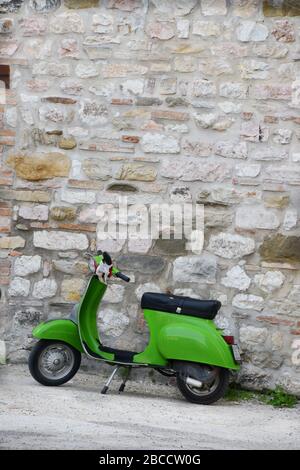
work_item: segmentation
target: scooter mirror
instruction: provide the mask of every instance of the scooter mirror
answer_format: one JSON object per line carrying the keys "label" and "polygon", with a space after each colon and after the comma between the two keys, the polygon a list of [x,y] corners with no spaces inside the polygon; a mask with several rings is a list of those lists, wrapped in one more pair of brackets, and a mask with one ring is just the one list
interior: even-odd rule
{"label": "scooter mirror", "polygon": [[103,260],[106,264],[110,266],[111,264],[112,266],[112,261],[111,257],[107,252],[103,252]]}

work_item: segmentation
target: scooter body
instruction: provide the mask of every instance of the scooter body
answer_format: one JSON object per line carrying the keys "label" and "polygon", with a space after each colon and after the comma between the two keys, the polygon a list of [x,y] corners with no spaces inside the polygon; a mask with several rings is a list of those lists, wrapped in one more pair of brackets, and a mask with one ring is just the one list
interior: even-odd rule
{"label": "scooter body", "polygon": [[230,369],[236,370],[240,367],[235,361],[229,345],[224,341],[223,337],[212,320],[198,318],[148,309],[144,311],[144,316],[149,328],[150,336],[149,343],[144,351],[133,355],[128,361],[119,359],[117,353],[107,352],[102,348],[97,327],[97,314],[100,303],[105,293],[107,285],[99,281],[98,276],[92,276],[80,303],[77,307],[77,320],[73,312],[73,319],[62,319],[46,321],[38,326],[33,330],[33,336],[39,339],[50,339],[63,341],[71,345],[80,352],[84,352],[92,358],[114,363],[137,365],[146,365],[154,367],[168,367],[171,360],[177,360],[208,364]]}
{"label": "scooter body", "polygon": [[[151,367],[163,372],[167,371],[166,375],[171,375],[170,371],[182,377],[186,372],[182,373],[183,364],[193,368],[194,364],[201,364],[213,370],[221,369],[225,371],[239,369],[238,358],[234,356],[234,352],[231,345],[226,342],[221,330],[217,328],[214,322],[210,319],[147,308],[142,311],[149,329],[150,337],[148,345],[143,352],[127,351],[122,351],[104,346],[101,342],[97,326],[97,316],[100,304],[106,292],[107,284],[101,276],[94,274],[90,279],[79,304],[74,307],[70,316],[65,319],[53,319],[42,323],[33,330],[33,336],[41,340],[52,341],[59,341],[68,345],[76,350],[78,354],[85,353],[91,358],[120,366],[131,367]],[[190,372],[200,384],[202,375],[195,372]],[[114,267],[116,277],[127,278]],[[95,264],[99,265],[102,261],[101,256],[95,258]]]}

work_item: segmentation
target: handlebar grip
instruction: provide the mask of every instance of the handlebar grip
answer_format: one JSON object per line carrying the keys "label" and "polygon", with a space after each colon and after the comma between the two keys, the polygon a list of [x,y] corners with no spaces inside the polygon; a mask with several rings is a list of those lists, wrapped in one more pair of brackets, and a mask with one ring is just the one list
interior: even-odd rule
{"label": "handlebar grip", "polygon": [[116,277],[117,277],[125,281],[126,282],[130,282],[130,278],[119,271],[120,272],[116,273]]}

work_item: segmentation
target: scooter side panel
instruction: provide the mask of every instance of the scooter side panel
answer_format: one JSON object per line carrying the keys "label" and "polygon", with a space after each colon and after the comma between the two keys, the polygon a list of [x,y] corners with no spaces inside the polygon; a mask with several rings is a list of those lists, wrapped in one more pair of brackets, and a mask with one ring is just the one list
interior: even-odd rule
{"label": "scooter side panel", "polygon": [[40,324],[34,329],[32,333],[35,338],[44,339],[60,340],[65,342],[69,344],[79,351],[84,352],[82,348],[77,326],[73,321],[65,319],[61,319],[57,320],[51,320]]}
{"label": "scooter side panel", "polygon": [[149,326],[151,335],[154,330],[154,336],[157,350],[160,356],[167,360],[182,360],[208,364],[235,370],[239,369],[238,365],[234,360],[230,346],[224,340],[213,322],[214,321],[189,316],[172,314],[149,310],[145,310],[145,316],[147,319],[151,318]]}

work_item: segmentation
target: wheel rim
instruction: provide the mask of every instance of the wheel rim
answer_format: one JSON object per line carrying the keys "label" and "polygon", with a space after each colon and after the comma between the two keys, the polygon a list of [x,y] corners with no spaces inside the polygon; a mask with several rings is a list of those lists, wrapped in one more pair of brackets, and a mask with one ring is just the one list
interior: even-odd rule
{"label": "wheel rim", "polygon": [[213,377],[212,381],[209,382],[204,384],[201,388],[194,387],[190,385],[185,381],[185,385],[188,390],[195,395],[200,396],[204,396],[212,394],[217,388],[219,386],[220,382],[220,376],[219,371],[217,368],[211,367],[202,367],[202,370],[203,369],[210,373],[210,374],[213,373]]}
{"label": "wheel rim", "polygon": [[49,379],[58,380],[63,378],[70,373],[74,365],[75,360],[73,352],[69,346],[63,344],[55,343],[57,344],[52,344],[46,347],[41,354],[38,361],[38,366],[41,373],[44,377]]}

